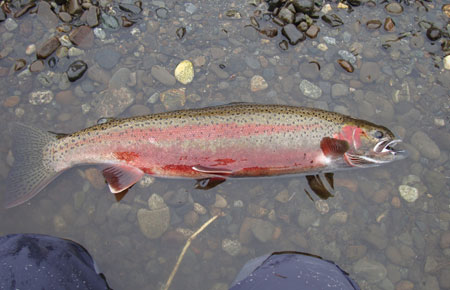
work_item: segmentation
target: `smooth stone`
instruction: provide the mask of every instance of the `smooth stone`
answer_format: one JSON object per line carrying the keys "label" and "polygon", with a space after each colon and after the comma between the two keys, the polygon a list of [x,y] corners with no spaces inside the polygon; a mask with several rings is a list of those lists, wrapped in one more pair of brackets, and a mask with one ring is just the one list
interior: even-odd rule
{"label": "smooth stone", "polygon": [[167,206],[159,209],[151,210],[143,209],[139,209],[137,213],[137,218],[139,226],[141,231],[147,238],[152,239],[156,239],[160,237],[168,228],[170,224],[170,211]]}
{"label": "smooth stone", "polygon": [[93,109],[98,117],[115,117],[120,114],[131,105],[134,101],[134,92],[129,89],[125,87],[118,89],[108,89],[101,92],[94,100],[93,105]]}
{"label": "smooth stone", "polygon": [[312,12],[314,7],[314,1],[310,0],[293,0],[292,3],[294,5],[296,12],[308,14]]}
{"label": "smooth stone", "polygon": [[69,3],[67,5],[68,8],[67,9],[68,13],[72,15],[77,14],[82,12],[82,8],[80,4],[78,2],[80,1],[76,0],[69,0]]}
{"label": "smooth stone", "polygon": [[270,222],[260,219],[253,219],[252,224],[251,230],[256,239],[263,243],[264,243],[272,239],[273,231],[274,233],[275,228]]}
{"label": "smooth stone", "polygon": [[87,70],[88,66],[87,65],[84,61],[80,60],[78,60],[74,62],[68,67],[67,74],[68,78],[70,82],[74,82],[82,77]]}
{"label": "smooth stone", "polygon": [[8,18],[4,23],[4,26],[6,30],[10,32],[15,30],[16,28],[17,30],[18,25],[12,18]]}
{"label": "smooth stone", "polygon": [[109,81],[109,88],[112,89],[118,89],[122,87],[128,87],[126,86],[130,83],[131,71],[127,68],[121,68],[115,72]]}
{"label": "smooth stone", "polygon": [[287,8],[283,7],[284,8],[281,8],[277,16],[285,23],[288,24],[292,24],[294,21],[295,16],[294,13]]}
{"label": "smooth stone", "polygon": [[70,23],[72,21],[72,17],[69,13],[65,12],[59,12],[58,15],[61,20],[62,21],[66,23]]}
{"label": "smooth stone", "polygon": [[170,111],[173,110],[177,109],[184,106],[186,101],[185,88],[180,88],[176,89],[170,89],[165,91],[160,94],[160,99],[166,110]]}
{"label": "smooth stone", "polygon": [[119,8],[123,11],[128,12],[134,14],[139,14],[142,10],[141,8],[135,5],[131,4],[123,3],[119,3]]}
{"label": "smooth stone", "polygon": [[46,41],[41,45],[37,48],[36,52],[37,58],[41,59],[45,59],[49,56],[60,46],[60,42],[57,37],[52,37]]}
{"label": "smooth stone", "polygon": [[[238,240],[224,239],[222,242],[222,249],[231,256],[237,256],[240,252],[242,247],[240,242]],[[224,289],[228,289],[227,287]]]}
{"label": "smooth stone", "polygon": [[108,218],[108,219],[112,219],[114,221],[118,222],[122,222],[127,220],[127,215],[131,212],[132,208],[130,205],[122,203],[114,203],[107,212],[106,214]]}
{"label": "smooth stone", "polygon": [[368,281],[370,283],[374,283],[379,282],[386,278],[387,272],[386,268],[380,263],[376,261],[371,260],[367,258],[362,258],[355,263],[353,267],[353,273],[362,277]]}
{"label": "smooth stone", "polygon": [[332,27],[336,27],[340,26],[344,24],[342,20],[339,16],[335,14],[329,14],[331,15],[326,14],[328,15],[323,15],[321,18],[324,22],[328,24]]}
{"label": "smooth stone", "polygon": [[95,53],[94,58],[97,63],[103,68],[108,70],[113,68],[119,61],[121,57],[120,53],[119,53],[112,47],[105,47],[107,48],[103,48]]}
{"label": "smooth stone", "polygon": [[403,12],[403,8],[399,3],[393,2],[394,3],[390,3],[385,6],[385,9],[388,13],[393,14],[401,14]]}
{"label": "smooth stone", "polygon": [[307,80],[302,80],[299,86],[300,91],[306,96],[312,99],[316,99],[320,98],[322,94],[322,90],[319,87]]}
{"label": "smooth stone", "polygon": [[99,25],[98,17],[99,13],[99,8],[93,5],[87,10],[86,15],[86,21],[89,27],[95,27]]}
{"label": "smooth stone", "polygon": [[176,80],[185,85],[186,85],[192,82],[194,78],[194,70],[192,62],[188,60],[184,60],[179,63],[175,69],[174,73]]}
{"label": "smooth stone", "polygon": [[374,62],[364,62],[361,67],[359,76],[361,81],[365,83],[369,83],[376,82],[380,76],[380,69],[378,64]]}
{"label": "smooth stone", "polygon": [[441,154],[440,150],[436,143],[424,132],[420,131],[415,132],[411,137],[411,143],[424,157],[435,160],[439,158]]}
{"label": "smooth stone", "polygon": [[120,26],[119,22],[115,16],[107,14],[102,12],[101,15],[101,21],[103,24],[105,28],[112,30],[116,30],[120,28]]}
{"label": "smooth stone", "polygon": [[313,62],[302,62],[299,67],[299,71],[302,77],[312,80],[316,79],[319,75],[320,73],[319,66],[317,63]]}
{"label": "smooth stone", "polygon": [[326,81],[331,80],[335,73],[335,66],[331,63],[327,63],[329,64],[325,64],[320,71],[320,75],[322,79]]}
{"label": "smooth stone", "polygon": [[436,27],[432,26],[433,27],[428,28],[426,34],[427,38],[432,41],[435,41],[440,39],[442,35],[442,33],[440,29]]}
{"label": "smooth stone", "polygon": [[288,40],[291,45],[295,45],[301,41],[305,40],[305,34],[297,29],[297,27],[293,24],[286,24],[282,29],[282,33]]}
{"label": "smooth stone", "polygon": [[245,63],[252,69],[256,69],[254,70],[260,69],[261,65],[259,61],[256,56],[250,55],[252,56],[246,56],[245,59]]}
{"label": "smooth stone", "polygon": [[394,30],[395,26],[395,22],[393,21],[391,17],[387,17],[385,20],[384,25],[384,29],[389,32],[392,32]]}
{"label": "smooth stone", "polygon": [[47,29],[51,29],[56,27],[59,21],[57,16],[56,15],[51,9],[51,7],[49,3],[44,1],[40,1],[38,4],[37,17],[46,27]]}
{"label": "smooth stone", "polygon": [[30,71],[33,72],[38,72],[42,71],[45,67],[44,62],[41,60],[37,60],[33,62],[30,66]]}
{"label": "smooth stone", "polygon": [[331,88],[331,96],[334,98],[340,97],[348,95],[349,91],[349,89],[347,85],[343,84],[333,84]]}
{"label": "smooth stone", "polygon": [[228,79],[229,75],[230,74],[223,69],[217,64],[215,63],[211,63],[211,66],[210,64],[209,68],[218,78],[223,79]]}
{"label": "smooth stone", "polygon": [[262,76],[258,75],[256,75],[252,77],[250,81],[250,88],[252,92],[255,92],[265,90],[268,86],[267,82],[265,80]]}
{"label": "smooth stone", "polygon": [[317,37],[318,33],[320,32],[320,28],[316,25],[314,24],[310,26],[305,33],[308,37],[313,39]]}
{"label": "smooth stone", "polygon": [[46,104],[50,103],[53,99],[54,95],[52,91],[48,90],[44,90],[46,91],[35,91],[30,94],[29,103],[33,105],[39,105]]}
{"label": "smooth stone", "polygon": [[156,14],[158,18],[164,19],[168,18],[168,10],[166,8],[162,7],[161,8],[157,8],[156,10]]}
{"label": "smooth stone", "polygon": [[80,26],[71,31],[69,35],[69,39],[77,46],[81,47],[82,48],[90,48],[93,44],[94,37],[92,29],[88,26]]}
{"label": "smooth stone", "polygon": [[174,86],[176,83],[176,78],[167,71],[164,67],[157,65],[156,65],[152,67],[151,71],[151,75],[157,80],[163,84],[167,86]]}
{"label": "smooth stone", "polygon": [[376,20],[370,20],[366,23],[366,27],[371,30],[373,30],[377,29],[381,27],[382,23],[380,20],[374,19]]}

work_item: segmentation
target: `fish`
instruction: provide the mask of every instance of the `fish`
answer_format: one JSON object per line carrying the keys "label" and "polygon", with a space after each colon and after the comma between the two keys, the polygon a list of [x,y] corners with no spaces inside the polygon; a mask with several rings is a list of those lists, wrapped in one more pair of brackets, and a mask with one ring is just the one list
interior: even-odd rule
{"label": "fish", "polygon": [[12,152],[15,160],[7,178],[4,204],[7,209],[28,201],[59,175],[70,168],[81,165],[95,165],[102,173],[112,193],[123,194],[146,174],[160,177],[197,179],[196,188],[209,189],[231,178],[275,176],[293,174],[313,176],[317,174],[345,169],[370,167],[384,164],[404,158],[406,152],[395,148],[401,141],[386,127],[338,113],[313,108],[283,105],[239,103],[194,109],[187,109],[126,118],[103,118],[95,125],[70,134],[63,134],[44,131],[22,123],[12,124],[13,140]]}

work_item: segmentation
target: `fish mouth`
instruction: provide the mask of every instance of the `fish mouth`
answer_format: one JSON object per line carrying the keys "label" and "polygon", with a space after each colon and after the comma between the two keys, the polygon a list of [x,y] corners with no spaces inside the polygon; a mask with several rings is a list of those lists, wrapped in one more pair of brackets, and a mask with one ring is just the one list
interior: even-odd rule
{"label": "fish mouth", "polygon": [[376,144],[371,151],[367,152],[359,153],[346,152],[344,155],[346,162],[352,166],[359,167],[366,167],[375,166],[406,158],[407,154],[406,149],[398,148],[403,141],[399,139],[383,139]]}

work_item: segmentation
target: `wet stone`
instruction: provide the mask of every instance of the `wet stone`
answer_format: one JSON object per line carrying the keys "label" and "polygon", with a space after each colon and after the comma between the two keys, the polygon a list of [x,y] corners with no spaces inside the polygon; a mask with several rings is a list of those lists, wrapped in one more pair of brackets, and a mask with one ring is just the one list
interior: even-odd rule
{"label": "wet stone", "polygon": [[97,63],[103,68],[106,69],[111,69],[119,62],[121,55],[114,48],[110,47],[106,47],[96,52],[94,58]]}
{"label": "wet stone", "polygon": [[212,63],[209,67],[209,68],[215,75],[221,79],[227,79],[229,76],[228,72],[227,72],[223,69],[218,64]]}
{"label": "wet stone", "polygon": [[65,12],[59,12],[58,15],[61,20],[62,21],[66,23],[70,23],[72,21],[72,17],[69,13]]}
{"label": "wet stone", "polygon": [[69,35],[69,40],[77,46],[81,47],[82,48],[88,48],[92,46],[94,38],[93,32],[91,28],[87,26],[82,26],[75,28]]}
{"label": "wet stone", "polygon": [[158,18],[164,19],[168,18],[168,10],[166,8],[162,7],[157,9],[156,10],[156,14]]}
{"label": "wet stone", "polygon": [[308,37],[313,39],[316,38],[320,30],[320,28],[316,25],[314,24],[310,26],[305,33]]}
{"label": "wet stone", "polygon": [[335,14],[330,14],[332,15],[323,15],[322,18],[323,21],[328,24],[332,27],[337,27],[343,25],[343,22],[339,16]]}
{"label": "wet stone", "polygon": [[[232,256],[234,256],[238,255],[242,248],[240,243],[238,240],[224,239],[222,242],[222,249],[227,253]],[[227,289],[227,287],[226,287],[223,289]]]}
{"label": "wet stone", "polygon": [[2,22],[6,20],[6,15],[3,10],[4,9],[0,9],[0,22]]}
{"label": "wet stone", "polygon": [[40,46],[37,48],[36,52],[37,58],[42,59],[44,59],[51,55],[60,45],[60,41],[56,37],[52,37],[46,41]]}
{"label": "wet stone", "polygon": [[48,90],[44,90],[46,91],[35,91],[30,94],[29,102],[33,105],[39,105],[46,104],[50,103],[53,99],[54,96],[52,91]]}
{"label": "wet stone", "polygon": [[307,14],[311,13],[313,10],[314,5],[314,1],[310,0],[296,0],[292,1],[292,3],[294,6],[296,11],[299,12]]}
{"label": "wet stone", "polygon": [[67,75],[70,82],[74,82],[82,77],[86,71],[88,67],[86,63],[85,62],[81,60],[77,60],[70,65],[67,71]]}
{"label": "wet stone", "polygon": [[119,89],[109,89],[101,92],[95,99],[93,103],[93,109],[98,117],[114,117],[120,114],[131,105],[134,101],[134,94],[129,88],[123,87]]}
{"label": "wet stone", "polygon": [[435,160],[439,158],[441,154],[440,150],[436,143],[424,132],[420,131],[418,131],[412,135],[411,139],[411,143],[424,157]]}
{"label": "wet stone", "polygon": [[26,65],[26,61],[23,59],[19,59],[15,61],[14,67],[14,71],[19,71],[25,67]]}
{"label": "wet stone", "polygon": [[185,61],[180,62],[175,69],[174,74],[176,79],[181,83],[185,85],[190,83],[193,81],[194,77],[194,70],[192,62],[188,60],[183,60]]}
{"label": "wet stone", "polygon": [[86,21],[89,27],[94,27],[99,25],[98,17],[99,13],[99,9],[95,6],[93,5],[87,10],[86,15]]}
{"label": "wet stone", "polygon": [[366,258],[362,258],[355,263],[353,267],[353,272],[357,275],[359,275],[365,279],[370,283],[374,283],[378,282],[382,280],[386,277],[387,273],[387,271],[385,267],[380,263],[376,261],[370,260]]}
{"label": "wet stone", "polygon": [[319,66],[317,63],[313,62],[302,62],[299,67],[299,71],[302,77],[312,80],[316,79],[319,75],[320,71],[319,70]]}
{"label": "wet stone", "polygon": [[392,32],[394,29],[395,28],[395,24],[393,20],[391,19],[393,18],[387,17],[385,20],[384,25],[384,29],[389,32]]}
{"label": "wet stone", "polygon": [[142,10],[141,8],[135,5],[123,3],[121,3],[120,2],[119,7],[122,11],[128,12],[134,14],[139,14]]}
{"label": "wet stone", "polygon": [[399,3],[393,2],[394,3],[390,3],[385,6],[385,9],[388,13],[393,14],[401,14],[403,12],[403,8]]}
{"label": "wet stone", "polygon": [[262,28],[264,29],[260,29],[259,32],[264,35],[270,38],[272,38],[278,35],[278,29],[274,28]]}
{"label": "wet stone", "polygon": [[253,219],[251,230],[256,239],[264,243],[272,239],[273,231],[274,233],[275,227],[269,222],[264,220],[258,219]]}
{"label": "wet stone", "polygon": [[140,208],[137,213],[137,218],[139,226],[141,231],[147,238],[152,239],[156,239],[160,237],[168,228],[170,224],[170,212],[168,207],[164,205],[164,207],[156,209],[149,210]]}
{"label": "wet stone", "polygon": [[441,38],[442,34],[441,30],[438,28],[433,26],[429,28],[428,28],[426,32],[426,35],[429,40],[434,41],[439,40]]}
{"label": "wet stone", "polygon": [[256,75],[251,78],[250,85],[251,91],[254,92],[265,90],[268,86],[267,82],[265,80],[262,76],[258,75]]}
{"label": "wet stone", "polygon": [[284,50],[288,50],[289,45],[287,41],[286,40],[282,40],[279,44],[280,49],[286,51]]}
{"label": "wet stone", "polygon": [[370,83],[374,82],[379,78],[380,74],[380,69],[378,64],[374,62],[366,62],[362,64],[360,71],[360,80],[365,83]]}
{"label": "wet stone", "polygon": [[172,89],[165,91],[160,94],[160,99],[166,110],[170,111],[173,110],[177,109],[184,106],[186,101],[185,88],[181,88],[177,89]]}
{"label": "wet stone", "polygon": [[30,71],[33,72],[38,72],[42,71],[45,67],[44,62],[41,60],[37,60],[33,62],[30,67]]}
{"label": "wet stone", "polygon": [[176,83],[176,78],[171,74],[163,67],[158,65],[156,65],[152,67],[151,72],[152,77],[153,77],[157,80],[163,84],[167,86],[174,86]]}
{"label": "wet stone", "polygon": [[4,23],[4,26],[6,30],[10,32],[15,30],[16,28],[17,30],[18,25],[12,18],[8,18]]}
{"label": "wet stone", "polygon": [[346,96],[349,92],[349,89],[347,85],[343,84],[333,84],[331,88],[331,96],[334,98]]}
{"label": "wet stone", "polygon": [[312,99],[316,99],[320,98],[322,94],[322,90],[319,87],[307,80],[302,80],[299,86],[299,88],[304,95]]}
{"label": "wet stone", "polygon": [[382,23],[380,20],[369,20],[366,24],[367,28],[371,30],[373,30],[377,29],[381,27]]}
{"label": "wet stone", "polygon": [[284,7],[284,8],[281,9],[278,15],[278,16],[284,23],[288,24],[292,24],[294,21],[295,16],[293,12],[288,9]]}
{"label": "wet stone", "polygon": [[119,68],[113,75],[109,81],[109,88],[116,89],[118,89],[122,87],[125,87],[132,81],[130,80],[131,76],[131,71],[127,68]]}
{"label": "wet stone", "polygon": [[50,29],[55,28],[58,23],[58,18],[55,13],[51,10],[51,7],[49,3],[44,1],[40,1],[38,5],[38,9],[37,14],[38,19],[45,25],[47,29]]}
{"label": "wet stone", "polygon": [[295,25],[291,24],[288,24],[282,28],[282,33],[288,40],[291,45],[295,45],[301,41],[305,40],[305,34],[298,30]]}

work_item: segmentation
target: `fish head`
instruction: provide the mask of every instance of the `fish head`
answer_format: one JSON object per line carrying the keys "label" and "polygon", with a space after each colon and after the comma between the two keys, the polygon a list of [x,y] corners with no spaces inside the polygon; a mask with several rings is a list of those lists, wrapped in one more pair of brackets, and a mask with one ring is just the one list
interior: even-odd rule
{"label": "fish head", "polygon": [[356,167],[368,167],[375,166],[406,158],[406,151],[398,148],[402,140],[396,137],[388,128],[365,121],[352,119],[352,121],[342,127],[341,131],[338,135],[338,138],[347,141],[349,144],[349,148],[344,154],[345,161],[350,165]]}

